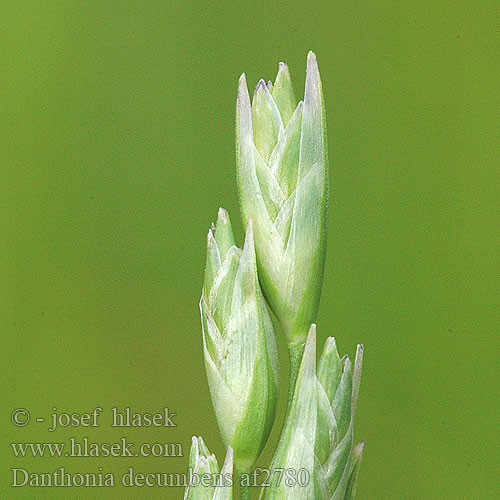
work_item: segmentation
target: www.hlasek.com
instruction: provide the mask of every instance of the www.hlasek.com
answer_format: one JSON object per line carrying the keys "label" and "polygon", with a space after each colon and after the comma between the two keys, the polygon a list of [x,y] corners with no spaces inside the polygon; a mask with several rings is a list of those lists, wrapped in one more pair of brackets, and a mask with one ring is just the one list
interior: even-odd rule
{"label": "www.hlasek.com", "polygon": [[[13,475],[11,487],[113,487],[117,485],[128,487],[178,487],[197,486],[212,487],[216,486],[223,487],[231,487],[234,482],[233,475],[229,473],[207,473],[199,474],[189,468],[187,473],[138,473],[131,467],[117,480],[113,473],[103,473],[101,466],[98,473],[69,473],[62,467],[50,473],[32,473],[20,468],[11,469]],[[310,475],[306,469],[278,468],[270,469],[256,468],[251,474],[242,474],[239,479],[243,486],[255,486],[268,487],[272,485],[278,486],[282,483],[291,488],[305,486],[309,483]]]}
{"label": "www.hlasek.com", "polygon": [[137,446],[130,442],[124,437],[117,442],[113,443],[99,443],[93,442],[86,437],[79,440],[71,436],[68,443],[10,443],[15,457],[25,457],[29,456],[38,457],[184,457],[181,443],[142,443]]}

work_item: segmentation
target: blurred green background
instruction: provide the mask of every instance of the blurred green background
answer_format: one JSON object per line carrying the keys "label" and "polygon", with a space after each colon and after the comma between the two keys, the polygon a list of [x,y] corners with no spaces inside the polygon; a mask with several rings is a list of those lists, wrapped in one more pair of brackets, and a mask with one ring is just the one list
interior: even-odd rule
{"label": "blurred green background", "polygon": [[[420,2],[254,2],[80,1],[2,2],[0,163],[1,167],[0,310],[2,373],[0,498],[9,499],[181,499],[182,489],[143,488],[85,489],[10,488],[12,466],[42,473],[63,466],[69,471],[122,473],[131,466],[138,472],[184,471],[188,458],[14,459],[8,441],[64,442],[69,436],[90,437],[92,441],[182,442],[187,456],[191,434],[201,434],[221,461],[224,454],[211,405],[202,359],[198,303],[203,277],[206,232],[220,205],[229,210],[241,241],[234,163],[234,111],[237,79],[244,70],[252,87],[260,77],[274,80],[279,60],[289,63],[297,95],[302,94],[307,50],[317,52],[325,93],[332,167],[330,232],[324,291],[318,321],[320,343],[329,335],[336,335],[342,352],[354,353],[356,342],[365,343],[366,359],[355,435],[367,441],[358,494],[358,500],[482,500],[499,496],[499,250],[499,5],[497,1]],[[46,423],[17,428],[10,423],[10,413],[19,406],[47,419],[55,406],[61,412],[88,412],[98,405],[105,409],[100,429],[65,429],[49,434]],[[110,429],[105,423],[113,406],[144,412],[168,407],[178,414],[176,429]]]}

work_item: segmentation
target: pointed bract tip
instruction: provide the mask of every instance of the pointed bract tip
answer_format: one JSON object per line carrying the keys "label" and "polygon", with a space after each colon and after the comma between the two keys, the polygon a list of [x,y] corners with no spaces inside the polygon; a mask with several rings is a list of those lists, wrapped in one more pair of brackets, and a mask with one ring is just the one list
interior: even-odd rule
{"label": "pointed bract tip", "polygon": [[[212,228],[208,231],[206,243],[207,248],[207,252],[211,253],[215,251],[216,248],[218,248],[217,242],[215,236],[215,228]],[[202,442],[201,437],[196,438]]]}
{"label": "pointed bract tip", "polygon": [[226,454],[226,458],[225,460],[224,467],[232,467],[234,454],[233,448],[230,446],[228,446]]}
{"label": "pointed bract tip", "polygon": [[346,354],[341,358],[341,362],[344,370],[347,368],[352,366],[352,363],[348,355]]}
{"label": "pointed bract tip", "polygon": [[277,83],[283,80],[289,81],[288,82],[288,84],[291,84],[291,80],[288,65],[280,61],[279,66],[279,67],[276,78],[275,83]]}
{"label": "pointed bract tip", "polygon": [[363,354],[364,348],[362,344],[358,344],[355,356],[355,362],[354,360],[355,365],[355,369],[359,371],[360,374],[361,372],[363,361]]}
{"label": "pointed bract tip", "polygon": [[260,92],[264,92],[268,90],[265,80],[261,79],[260,79],[256,85],[255,89],[254,90],[254,97]]}
{"label": "pointed bract tip", "polygon": [[279,67],[276,80],[277,79],[279,78],[280,74],[285,73],[288,75],[289,73],[289,68],[287,64],[283,62],[279,62]]}
{"label": "pointed bract tip", "polygon": [[224,208],[220,207],[218,211],[218,220],[220,220],[226,223],[230,220],[229,219],[228,213]]}
{"label": "pointed bract tip", "polygon": [[195,458],[197,462],[204,454],[207,449],[205,444],[201,436],[193,436],[192,439],[192,443],[191,447],[195,450]]}
{"label": "pointed bract tip", "polygon": [[320,76],[319,77],[319,72],[317,60],[316,55],[311,50],[308,54],[307,60],[306,77],[306,84],[307,86],[307,81],[309,78],[313,78],[315,80],[319,80]]}
{"label": "pointed bract tip", "polygon": [[[240,261],[240,265],[244,262],[248,263],[251,262],[253,270],[256,274],[256,258],[254,240],[252,219],[248,218],[247,224],[243,247]],[[252,283],[254,283],[253,278],[252,279]]]}
{"label": "pointed bract tip", "polygon": [[299,101],[294,112],[294,114],[297,113],[301,113],[303,110],[304,105],[304,101],[302,100],[300,101]]}
{"label": "pointed bract tip", "polygon": [[316,324],[312,323],[309,329],[309,330],[306,342],[306,350],[309,348],[313,348],[308,346],[314,346],[314,350],[315,352],[316,338]]}
{"label": "pointed bract tip", "polygon": [[363,440],[354,446],[353,451],[353,455],[361,455],[364,449],[365,443],[365,441]]}
{"label": "pointed bract tip", "polygon": [[301,370],[314,370],[315,374],[316,356],[316,326],[313,322],[310,327],[306,341],[301,363]]}
{"label": "pointed bract tip", "polygon": [[241,94],[245,92],[248,92],[247,84],[246,79],[245,73],[244,73],[240,76],[238,84],[238,97],[240,97],[240,93]]}
{"label": "pointed bract tip", "polygon": [[335,337],[328,337],[325,343],[325,345],[324,349],[325,353],[334,350],[336,350],[336,341]]}
{"label": "pointed bract tip", "polygon": [[253,221],[251,217],[249,217],[247,223],[245,238],[245,243],[246,245],[246,241],[251,239],[253,244]]}
{"label": "pointed bract tip", "polygon": [[[240,76],[238,85],[237,102],[239,103],[247,96],[248,96],[248,90],[245,73],[241,73],[243,74]],[[249,101],[249,96],[245,99]]]}
{"label": "pointed bract tip", "polygon": [[358,364],[362,363],[364,350],[364,346],[362,344],[358,344],[357,347],[355,357],[355,363]]}

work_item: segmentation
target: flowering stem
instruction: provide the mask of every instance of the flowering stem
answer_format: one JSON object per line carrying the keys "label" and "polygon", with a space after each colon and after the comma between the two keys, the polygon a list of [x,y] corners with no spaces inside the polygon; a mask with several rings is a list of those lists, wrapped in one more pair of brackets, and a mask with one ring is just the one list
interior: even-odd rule
{"label": "flowering stem", "polygon": [[240,490],[240,500],[250,500],[251,496],[251,493],[249,479],[251,473],[251,469],[243,469],[237,468]]}
{"label": "flowering stem", "polygon": [[287,411],[289,409],[294,392],[296,381],[302,358],[303,353],[305,348],[305,343],[300,341],[295,343],[288,343],[289,357],[289,387],[288,396]]}
{"label": "flowering stem", "polygon": [[250,500],[251,497],[250,492],[250,486],[248,485],[240,485],[240,500]]}

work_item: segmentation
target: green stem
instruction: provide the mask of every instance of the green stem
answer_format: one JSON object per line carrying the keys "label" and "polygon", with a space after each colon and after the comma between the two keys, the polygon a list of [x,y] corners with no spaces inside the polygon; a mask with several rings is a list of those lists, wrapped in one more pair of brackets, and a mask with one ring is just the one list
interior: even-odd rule
{"label": "green stem", "polygon": [[[249,483],[249,477],[251,474],[251,469],[249,470],[243,470],[237,469],[239,481],[240,491],[240,500],[250,500],[251,496],[251,491],[250,489],[251,487]],[[242,485],[242,476],[246,474],[246,483]]]}
{"label": "green stem", "polygon": [[240,484],[240,500],[250,500],[251,496],[250,487],[251,486],[247,485],[244,486]]}
{"label": "green stem", "polygon": [[290,407],[294,392],[298,374],[299,371],[303,353],[305,348],[305,343],[301,342],[295,343],[288,343],[289,359],[289,389],[288,393],[287,414]]}

